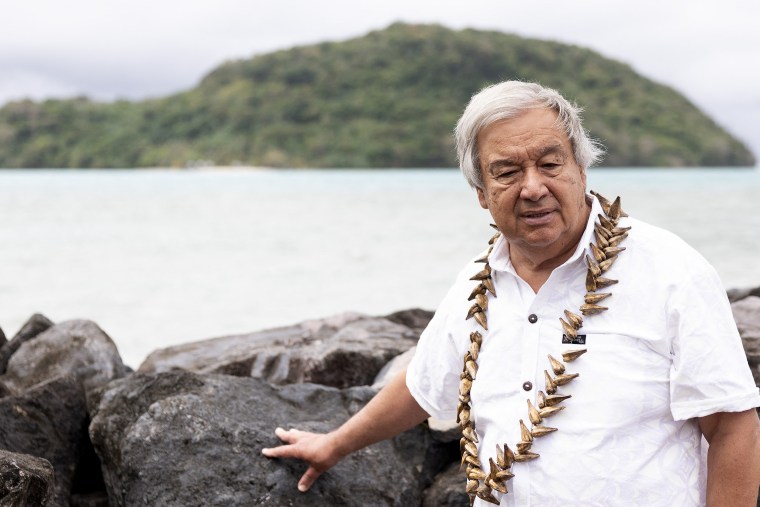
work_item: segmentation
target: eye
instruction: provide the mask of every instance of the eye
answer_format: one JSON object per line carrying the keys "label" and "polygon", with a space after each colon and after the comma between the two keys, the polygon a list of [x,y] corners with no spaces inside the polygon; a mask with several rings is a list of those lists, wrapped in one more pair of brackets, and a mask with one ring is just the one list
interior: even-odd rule
{"label": "eye", "polygon": [[516,176],[520,171],[520,167],[510,166],[503,166],[494,171],[494,178],[510,178]]}
{"label": "eye", "polygon": [[497,174],[496,177],[497,180],[507,181],[512,180],[516,178],[519,171],[515,170],[510,170],[512,171],[503,171]]}

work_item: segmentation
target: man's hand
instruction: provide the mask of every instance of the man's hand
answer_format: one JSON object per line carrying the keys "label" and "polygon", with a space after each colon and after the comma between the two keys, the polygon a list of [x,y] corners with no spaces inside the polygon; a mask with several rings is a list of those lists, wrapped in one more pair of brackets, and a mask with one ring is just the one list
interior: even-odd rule
{"label": "man's hand", "polygon": [[275,428],[275,435],[287,444],[262,450],[262,455],[271,458],[294,458],[302,460],[308,464],[308,468],[299,481],[298,486],[299,491],[304,492],[308,490],[319,476],[338,462],[343,457],[338,450],[333,434],[320,434],[291,429],[286,431],[282,428]]}
{"label": "man's hand", "polygon": [[302,460],[310,465],[298,483],[298,489],[303,492],[308,490],[319,476],[349,454],[379,441],[390,438],[424,421],[429,416],[417,403],[411,395],[405,383],[406,369],[398,374],[364,407],[339,428],[327,434],[317,434],[293,429],[286,431],[281,428],[276,428],[275,433],[286,445],[261,450],[264,456],[272,458],[294,458]]}

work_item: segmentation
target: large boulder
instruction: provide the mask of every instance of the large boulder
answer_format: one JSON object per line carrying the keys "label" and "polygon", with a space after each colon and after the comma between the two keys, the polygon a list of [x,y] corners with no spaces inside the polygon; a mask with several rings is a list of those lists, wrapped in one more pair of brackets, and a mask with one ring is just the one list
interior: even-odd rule
{"label": "large boulder", "polygon": [[13,354],[26,342],[34,338],[55,324],[42,314],[37,313],[31,316],[9,343],[0,346],[0,375],[5,373],[7,368],[8,362]]}
{"label": "large boulder", "polygon": [[56,482],[50,505],[68,506],[72,485],[83,450],[89,445],[87,438],[87,418],[85,394],[77,377],[70,375],[57,378],[38,385],[17,395],[12,395],[0,399],[0,449],[26,454],[43,458],[50,462],[55,470]]}
{"label": "large boulder", "polygon": [[10,358],[6,371],[1,380],[11,392],[19,393],[32,386],[63,375],[74,374],[87,390],[125,375],[126,370],[115,344],[94,322],[86,320],[71,320],[54,325],[36,336],[33,340],[25,341]]}
{"label": "large boulder", "polygon": [[241,335],[230,336],[185,344],[158,350],[150,354],[138,369],[139,373],[156,373],[179,369],[201,373],[215,373],[262,378],[273,384],[313,383],[342,388],[352,386],[371,384],[376,374],[389,360],[415,345],[419,335],[418,329],[401,323],[405,319],[414,327],[420,322],[419,316],[395,314],[393,320],[383,317],[371,317],[354,313],[346,313],[329,318],[306,321],[300,324]]}
{"label": "large boulder", "polygon": [[731,304],[732,311],[738,328],[747,357],[748,362],[753,374],[756,384],[760,387],[760,297],[751,295]]}
{"label": "large boulder", "polygon": [[433,483],[424,493],[422,507],[462,507],[469,504],[469,497],[465,491],[466,479],[464,474],[460,469],[459,462],[453,462],[444,471],[437,475]]}
{"label": "large boulder", "polygon": [[296,485],[306,466],[296,460],[271,460],[260,455],[262,448],[275,446],[279,442],[272,431],[279,426],[324,432],[333,429],[361,408],[376,392],[368,387],[340,389],[311,384],[275,387],[259,379],[210,374],[201,375],[178,371],[151,375],[136,374],[113,382],[91,393],[89,402],[93,416],[89,433],[102,462],[111,506],[140,505],[226,506],[275,505],[301,506],[328,505],[408,506],[421,504],[423,490],[439,467],[446,463],[441,446],[434,444],[422,426],[353,454],[323,475],[307,494],[298,492]]}
{"label": "large boulder", "polygon": [[27,507],[31,506],[40,507],[46,506],[53,493],[53,488],[55,481],[54,471],[52,466],[47,460],[26,454],[15,453],[0,449],[0,507]]}

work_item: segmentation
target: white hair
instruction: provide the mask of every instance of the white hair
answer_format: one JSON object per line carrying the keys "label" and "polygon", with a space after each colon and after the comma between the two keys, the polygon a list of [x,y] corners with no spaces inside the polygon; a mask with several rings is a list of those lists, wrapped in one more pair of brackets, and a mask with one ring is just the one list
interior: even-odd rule
{"label": "white hair", "polygon": [[484,188],[480,167],[477,137],[481,130],[496,122],[517,117],[530,109],[549,108],[557,112],[557,126],[565,132],[572,146],[576,163],[584,170],[600,160],[604,152],[604,147],[588,135],[581,123],[581,108],[569,102],[554,89],[544,87],[538,84],[518,81],[505,81],[485,88],[472,97],[457,124],[455,130],[456,147],[461,171],[472,188]]}

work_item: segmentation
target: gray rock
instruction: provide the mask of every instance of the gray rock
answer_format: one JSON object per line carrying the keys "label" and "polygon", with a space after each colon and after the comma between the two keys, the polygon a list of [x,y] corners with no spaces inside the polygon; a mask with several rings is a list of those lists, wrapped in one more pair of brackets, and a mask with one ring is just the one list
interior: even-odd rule
{"label": "gray rock", "polygon": [[125,375],[125,368],[114,342],[94,322],[85,320],[73,320],[60,323],[39,334],[34,340],[23,343],[11,357],[5,374],[2,378],[3,383],[13,392],[18,393],[30,387],[59,376],[72,373],[77,376],[87,390]]}
{"label": "gray rock", "polygon": [[760,297],[751,295],[731,304],[731,308],[740,334],[750,368],[752,371],[756,384],[760,387]]}
{"label": "gray rock", "polygon": [[749,296],[760,296],[760,287],[753,288],[747,288],[735,289],[737,288],[727,290],[727,295],[730,302],[733,303],[741,300]]}
{"label": "gray rock", "polygon": [[424,492],[423,507],[463,507],[469,505],[469,498],[465,491],[466,479],[463,472],[459,470],[459,463],[452,463],[442,472],[436,477],[432,485]]}
{"label": "gray rock", "polygon": [[0,375],[4,374],[7,368],[8,362],[13,354],[26,342],[34,338],[55,324],[42,314],[37,313],[31,316],[16,334],[11,341],[0,347]]}
{"label": "gray rock", "polygon": [[370,387],[361,387],[342,390],[311,384],[274,387],[259,379],[184,372],[171,372],[154,375],[132,375],[91,392],[88,401],[93,415],[89,433],[102,462],[110,505],[245,506],[255,505],[300,506],[326,505],[337,506],[405,506],[420,505],[422,492],[445,461],[441,447],[434,444],[422,426],[353,454],[323,475],[307,494],[298,492],[295,485],[307,467],[296,460],[270,460],[261,455],[261,448],[276,446],[279,442],[272,431],[278,426],[325,432],[333,429],[362,407],[376,393]]}
{"label": "gray rock", "polygon": [[435,312],[417,308],[413,309],[401,310],[385,316],[385,318],[393,322],[406,326],[413,330],[419,335],[427,326],[431,320]]}
{"label": "gray rock", "polygon": [[416,349],[416,345],[405,352],[395,357],[384,366],[376,376],[373,382],[372,387],[377,390],[381,389],[395,376],[406,369],[413,357]]}
{"label": "gray rock", "polygon": [[0,328],[0,349],[7,343],[7,339],[5,334],[1,327]]}
{"label": "gray rock", "polygon": [[80,382],[73,375],[57,378],[28,390],[19,395],[10,396],[0,399],[0,449],[37,456],[48,460],[55,470],[56,480],[54,494],[51,499],[51,505],[60,506],[68,506],[73,480],[83,449],[87,444],[87,416],[85,395]]}
{"label": "gray rock", "polygon": [[156,373],[179,369],[201,373],[222,373],[230,375],[262,378],[273,384],[314,383],[342,388],[351,386],[371,384],[378,371],[391,359],[416,344],[419,333],[413,329],[382,317],[371,317],[354,313],[347,313],[324,319],[306,321],[300,324],[241,335],[230,336],[180,345],[152,352],[138,369],[139,373]]}
{"label": "gray rock", "polygon": [[34,506],[39,507],[46,506],[53,493],[55,479],[53,467],[47,460],[26,454],[15,453],[0,449],[0,507],[23,507]]}

